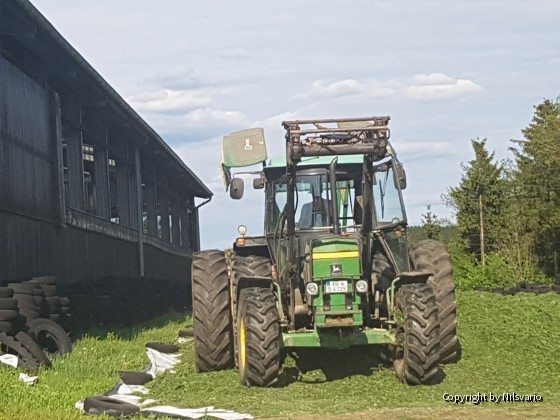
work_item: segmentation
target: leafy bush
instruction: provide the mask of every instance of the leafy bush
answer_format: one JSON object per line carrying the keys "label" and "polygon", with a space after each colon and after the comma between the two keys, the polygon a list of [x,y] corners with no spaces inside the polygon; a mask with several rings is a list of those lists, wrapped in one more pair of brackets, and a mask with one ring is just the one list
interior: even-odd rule
{"label": "leafy bush", "polygon": [[533,265],[529,262],[525,262],[521,265],[516,262],[512,262],[503,254],[497,251],[486,256],[486,265],[483,267],[473,255],[464,252],[457,246],[450,244],[450,252],[453,260],[455,281],[456,287],[463,290],[471,290],[477,287],[502,288],[509,288],[514,286],[521,282],[544,283],[552,283],[552,279],[548,278]]}

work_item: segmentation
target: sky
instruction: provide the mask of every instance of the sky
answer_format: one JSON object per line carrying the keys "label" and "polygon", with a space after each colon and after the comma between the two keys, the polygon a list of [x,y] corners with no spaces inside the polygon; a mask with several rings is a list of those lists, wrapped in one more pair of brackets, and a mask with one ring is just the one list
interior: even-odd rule
{"label": "sky", "polygon": [[462,174],[461,164],[474,158],[469,139],[486,138],[489,149],[496,152],[496,159],[510,158],[511,139],[522,139],[521,130],[530,123],[536,104],[560,96],[560,2],[553,0],[462,1],[285,0],[281,1],[171,0],[31,0],[69,42],[160,135],[215,194],[211,202],[200,209],[201,248],[228,248],[237,234],[237,225],[246,224],[249,236],[263,234],[263,190],[253,191],[249,181],[243,200],[230,200],[219,175],[221,136],[250,127],[264,127],[269,156],[280,156],[285,152],[282,120],[390,115],[391,142],[407,171],[408,185],[404,193],[409,223],[419,224],[428,204],[438,216],[453,219],[453,211],[443,203],[441,196],[450,187],[458,185]]}

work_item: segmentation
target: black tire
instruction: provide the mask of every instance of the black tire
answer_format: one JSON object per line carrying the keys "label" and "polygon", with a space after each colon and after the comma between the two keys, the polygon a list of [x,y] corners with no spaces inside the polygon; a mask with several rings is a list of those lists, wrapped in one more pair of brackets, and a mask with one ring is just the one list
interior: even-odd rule
{"label": "black tire", "polygon": [[17,317],[18,313],[18,311],[16,310],[0,310],[0,321],[13,322],[13,320]]}
{"label": "black tire", "polygon": [[112,417],[130,416],[136,413],[141,409],[138,406],[105,396],[97,396],[95,397],[87,397],[84,401],[84,413],[99,415],[100,414],[105,414]]}
{"label": "black tire", "polygon": [[194,331],[192,330],[179,330],[178,335],[179,337],[186,338],[194,337]]}
{"label": "black tire", "polygon": [[31,295],[30,295],[15,293],[14,298],[18,301],[18,305],[27,304],[37,305],[36,304],[35,296]]}
{"label": "black tire", "polygon": [[5,351],[3,352],[14,354],[18,356],[18,367],[25,369],[25,370],[34,371],[38,368],[39,364],[37,360],[33,356],[22,344],[13,338],[4,333],[0,332],[0,350]]}
{"label": "black tire", "polygon": [[119,375],[123,383],[129,385],[143,385],[153,380],[153,376],[146,372],[121,371]]}
{"label": "black tire", "polygon": [[41,308],[34,303],[20,303],[19,302],[18,307],[21,310],[25,310],[34,311],[39,313]]}
{"label": "black tire", "polygon": [[163,343],[157,342],[148,342],[145,347],[153,349],[162,353],[169,353],[169,354],[178,352],[180,348],[179,346],[172,344]]}
{"label": "black tire", "polygon": [[37,285],[36,286],[33,291],[33,296],[44,298],[45,297],[44,292],[40,287],[41,286]]}
{"label": "black tire", "polygon": [[232,264],[232,280],[234,305],[232,307],[237,308],[237,292],[236,290],[238,281],[242,277],[262,277],[271,278],[271,262],[269,258],[258,256],[234,256]]}
{"label": "black tire", "polygon": [[12,298],[14,293],[13,289],[9,287],[0,287],[0,298]]}
{"label": "black tire", "polygon": [[15,335],[16,340],[20,342],[38,362],[48,368],[52,367],[52,364],[50,360],[36,341],[29,335],[25,332],[21,331]]}
{"label": "black tire", "polygon": [[240,293],[236,328],[237,332],[238,361],[241,383],[248,386],[268,387],[272,385],[277,381],[281,366],[280,357],[280,341],[281,337],[278,312],[275,296],[271,289],[254,287],[243,289]]}
{"label": "black tire", "polygon": [[54,285],[45,284],[41,284],[40,286],[44,293],[44,296],[47,297],[54,297],[57,295],[56,286]]}
{"label": "black tire", "polygon": [[440,326],[440,362],[445,364],[457,362],[460,357],[460,349],[457,328],[457,307],[452,262],[447,247],[444,243],[434,240],[424,240],[417,243],[411,250],[410,255],[412,264],[415,270],[433,273],[429,278],[427,284],[431,286],[434,290],[439,311],[438,314]]}
{"label": "black tire", "polygon": [[[238,293],[237,288],[239,281],[242,277],[262,277],[271,278],[271,262],[269,258],[251,255],[252,256],[239,256],[237,255],[233,257],[231,274],[232,280],[232,298],[233,302],[232,307],[233,324],[236,325],[236,321],[238,304]],[[234,330],[234,356],[235,365],[237,368],[239,359],[237,356],[237,327]]]}
{"label": "black tire", "polygon": [[36,319],[40,317],[40,313],[36,311],[25,309],[23,309],[19,311],[20,314],[25,316],[27,320],[31,320]]}
{"label": "black tire", "polygon": [[0,298],[0,310],[14,310],[18,308],[18,302],[16,299],[12,298]]}
{"label": "black tire", "polygon": [[29,333],[47,353],[51,353],[61,355],[71,352],[72,348],[72,343],[66,331],[57,323],[49,319],[38,318],[28,321],[28,325]]}
{"label": "black tire", "polygon": [[16,294],[33,295],[33,286],[28,284],[14,283],[9,283],[8,286],[9,287],[13,289],[15,295]]}
{"label": "black tire", "polygon": [[230,290],[225,256],[223,251],[211,250],[198,252],[193,255],[192,274],[192,286],[193,320],[195,343],[195,362],[198,373],[232,368],[234,363],[233,340],[233,324],[230,303]]}
{"label": "black tire", "polygon": [[439,375],[440,344],[438,314],[438,308],[434,291],[431,286],[422,284],[402,285],[395,295],[396,306],[404,317],[399,337],[402,341],[402,346],[397,348],[393,364],[397,378],[402,382],[411,385],[431,384],[437,380]]}
{"label": "black tire", "polygon": [[55,296],[51,297],[45,297],[45,299],[49,307],[61,307],[61,304],[60,299],[58,296]]}
{"label": "black tire", "polygon": [[14,329],[13,323],[8,321],[0,321],[0,333],[11,334]]}

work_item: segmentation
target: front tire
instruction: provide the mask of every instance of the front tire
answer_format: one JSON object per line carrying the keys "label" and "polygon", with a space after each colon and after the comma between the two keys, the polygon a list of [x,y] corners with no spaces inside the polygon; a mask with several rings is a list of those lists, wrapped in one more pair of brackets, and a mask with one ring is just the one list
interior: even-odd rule
{"label": "front tire", "polygon": [[[237,315],[238,301],[239,297],[237,292],[237,288],[241,278],[262,277],[271,278],[271,262],[269,258],[253,255],[245,256],[235,255],[232,262],[231,272],[232,290],[232,313],[234,325],[237,323]],[[236,327],[234,340],[235,346],[235,366],[239,368],[238,363],[239,359],[237,355],[238,348],[237,347],[238,340],[237,335],[237,329]]]}
{"label": "front tire", "polygon": [[419,242],[411,249],[410,253],[411,261],[415,270],[428,272],[432,273],[427,282],[434,289],[439,312],[440,332],[441,341],[440,344],[440,362],[444,364],[451,363],[458,361],[460,357],[459,345],[457,329],[457,308],[452,263],[447,247],[444,243],[434,240],[424,240]]}
{"label": "front tire", "polygon": [[271,289],[254,287],[243,289],[240,294],[237,319],[237,356],[241,383],[248,386],[269,387],[277,381],[280,369],[280,334],[279,319],[275,296]]}
{"label": "front tire", "polygon": [[393,364],[397,378],[402,382],[411,385],[431,384],[435,381],[439,372],[439,333],[438,310],[434,292],[430,286],[422,284],[411,284],[400,287],[395,296],[396,305],[404,318],[400,333],[401,345],[397,348]]}
{"label": "front tire", "polygon": [[226,261],[224,252],[216,250],[198,252],[193,255],[192,276],[192,288],[195,350],[195,364],[198,372],[206,372],[233,368],[234,359],[233,346],[233,323],[230,305],[230,292]]}

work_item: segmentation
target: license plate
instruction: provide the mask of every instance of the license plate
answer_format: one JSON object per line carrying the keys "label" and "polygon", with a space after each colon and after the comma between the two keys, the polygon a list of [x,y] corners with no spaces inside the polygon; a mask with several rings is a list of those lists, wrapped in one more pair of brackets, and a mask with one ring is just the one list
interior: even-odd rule
{"label": "license plate", "polygon": [[348,291],[348,282],[346,281],[327,281],[325,285],[326,286],[325,293],[344,293]]}

